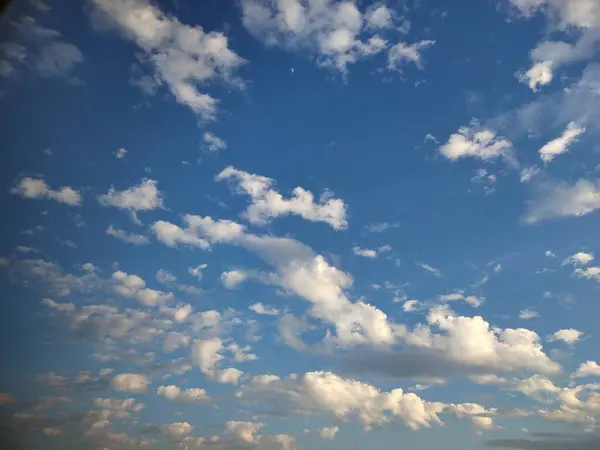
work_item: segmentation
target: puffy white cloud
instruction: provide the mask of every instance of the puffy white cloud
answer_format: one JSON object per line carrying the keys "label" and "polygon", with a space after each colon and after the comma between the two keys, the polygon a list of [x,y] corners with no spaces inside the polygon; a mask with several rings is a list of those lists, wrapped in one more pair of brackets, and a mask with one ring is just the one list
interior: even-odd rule
{"label": "puffy white cloud", "polygon": [[143,179],[139,185],[136,185],[122,191],[118,191],[111,187],[107,193],[98,197],[99,201],[102,205],[115,207],[127,210],[131,213],[133,219],[136,223],[140,223],[137,217],[137,212],[142,211],[148,211],[160,208],[164,208],[162,193],[157,189],[155,180],[147,179]]}
{"label": "puffy white cloud", "polygon": [[212,152],[217,152],[226,149],[227,145],[225,141],[214,134],[210,132],[204,132],[203,137],[203,141],[205,146],[208,150]]}
{"label": "puffy white cloud", "polygon": [[242,283],[248,278],[248,273],[240,270],[233,270],[227,271],[222,273],[220,278],[223,285],[228,289],[234,289]]}
{"label": "puffy white cloud", "polygon": [[134,393],[141,392],[145,392],[148,387],[151,381],[144,375],[132,373],[122,373],[117,375],[112,379],[111,384],[114,389],[121,392],[129,392]]}
{"label": "puffy white cloud", "polygon": [[387,424],[395,417],[402,419],[408,427],[414,430],[434,424],[443,425],[438,415],[444,412],[454,414],[458,417],[479,415],[486,412],[485,408],[474,404],[447,405],[439,402],[428,402],[413,393],[406,393],[401,389],[395,389],[388,392],[382,391],[371,385],[354,379],[343,378],[331,372],[310,372],[300,375],[291,375],[284,380],[271,376],[260,376],[252,378],[251,385],[237,393],[243,397],[258,394],[261,399],[268,393],[284,396],[302,408],[329,411],[336,417],[343,420],[357,417],[367,429],[373,427]]}
{"label": "puffy white cloud", "polygon": [[203,270],[209,266],[206,264],[202,264],[195,267],[189,267],[188,269],[188,273],[193,276],[199,281],[202,279],[203,275]]}
{"label": "puffy white cloud", "polygon": [[238,384],[241,378],[244,374],[244,372],[238,369],[234,368],[225,368],[227,369],[217,370],[207,372],[207,375],[212,378],[223,384]]}
{"label": "puffy white cloud", "polygon": [[201,370],[205,373],[212,371],[218,362],[224,358],[219,352],[225,348],[220,338],[217,337],[209,339],[195,341],[192,348],[192,361],[200,366]]}
{"label": "puffy white cloud", "polygon": [[115,283],[114,288],[115,292],[124,297],[137,299],[142,305],[149,306],[155,306],[163,304],[173,299],[175,296],[171,293],[167,293],[145,287],[145,281],[137,275],[131,275],[121,271],[117,271],[112,274],[112,278]]}
{"label": "puffy white cloud", "polygon": [[188,214],[184,216],[184,221],[187,225],[185,229],[166,221],[158,221],[153,224],[152,230],[158,240],[169,246],[176,246],[180,244],[194,246],[203,249],[209,249],[211,244],[216,243],[231,243],[238,239],[244,232],[245,228],[244,226],[230,220],[215,220],[208,216],[206,217],[197,216]]}
{"label": "puffy white cloud", "polygon": [[404,312],[412,312],[417,310],[418,309],[419,301],[417,300],[408,300],[403,303],[402,307]]}
{"label": "puffy white cloud", "polygon": [[283,450],[294,450],[296,447],[296,439],[292,436],[285,434],[278,434],[273,437],[273,441],[281,446]]}
{"label": "puffy white cloud", "polygon": [[257,443],[261,436],[257,434],[265,425],[264,423],[245,422],[239,421],[228,421],[226,424],[226,428],[228,432],[237,438],[244,442],[249,443]]}
{"label": "puffy white cloud", "polygon": [[[361,11],[354,2],[338,0],[311,1],[303,0],[292,0],[272,2],[266,2],[259,0],[242,0],[242,22],[249,32],[268,46],[277,46],[294,50],[306,50],[312,55],[316,55],[316,61],[319,66],[334,69],[345,75],[348,71],[348,66],[376,54],[387,51],[389,56],[394,47],[376,32],[390,28],[405,29],[406,23],[383,4],[372,6],[366,11]],[[397,62],[401,60],[415,62],[420,59],[413,55],[409,58],[389,58]],[[411,51],[415,52],[419,50],[419,44],[412,44],[417,46]],[[411,48],[410,44],[398,43],[403,46]]]}
{"label": "puffy white cloud", "polygon": [[579,341],[583,333],[580,331],[573,329],[561,329],[554,333],[551,338],[552,341],[562,341],[570,345],[572,345]]}
{"label": "puffy white cloud", "polygon": [[569,147],[576,142],[578,138],[585,130],[583,127],[579,127],[575,122],[570,122],[560,137],[557,138],[550,141],[539,150],[540,157],[545,163],[549,163],[557,156],[568,151]]}
{"label": "puffy white cloud", "polygon": [[333,198],[329,192],[322,195],[318,203],[315,203],[313,193],[301,187],[297,187],[293,190],[291,199],[286,199],[278,192],[272,188],[275,180],[262,176],[242,171],[229,166],[217,175],[216,180],[233,180],[237,185],[237,192],[249,195],[252,200],[244,215],[251,223],[260,225],[265,224],[276,218],[292,214],[300,216],[306,220],[317,222],[324,222],[330,224],[334,229],[338,230],[347,228],[346,215],[346,206],[342,200]]}
{"label": "puffy white cloud", "polygon": [[79,206],[82,201],[80,193],[69,186],[64,186],[56,190],[51,189],[43,179],[36,179],[29,177],[23,177],[10,191],[13,195],[18,195],[24,198],[35,199],[40,199],[45,198],[54,200],[72,206]]}
{"label": "puffy white cloud", "polygon": [[137,245],[146,245],[149,243],[149,239],[146,236],[134,233],[130,233],[124,230],[116,228],[111,225],[107,228],[106,233],[107,235],[112,236],[126,243]]}
{"label": "puffy white cloud", "polygon": [[591,266],[593,267],[582,268],[578,268],[574,271],[575,275],[581,278],[589,279],[594,280],[600,283],[600,267],[596,266]]}
{"label": "puffy white cloud", "polygon": [[524,320],[528,320],[539,317],[539,313],[536,311],[528,309],[524,309],[519,312],[519,319]]}
{"label": "puffy white cloud", "polygon": [[562,265],[572,264],[575,265],[584,266],[588,264],[594,260],[594,255],[589,253],[583,252],[578,252],[572,255],[571,255],[565,259],[562,263]]}
{"label": "puffy white cloud", "polygon": [[201,26],[185,25],[172,15],[167,15],[148,0],[92,0],[94,19],[111,24],[117,28],[128,38],[132,40],[142,49],[145,54],[143,59],[154,67],[154,81],[167,86],[177,102],[190,108],[204,119],[213,119],[217,112],[218,101],[207,93],[199,91],[199,87],[216,81],[222,81],[232,86],[241,88],[243,84],[235,74],[237,69],[246,62],[230,48],[227,37],[221,32],[205,32]]}
{"label": "puffy white cloud", "polygon": [[165,269],[159,269],[156,274],[156,279],[159,283],[164,284],[169,284],[174,282],[178,279],[170,272]]}
{"label": "puffy white cloud", "polygon": [[364,249],[357,246],[356,246],[352,248],[354,255],[360,256],[366,258],[373,259],[377,258],[378,255],[377,250],[371,249]]}
{"label": "puffy white cloud", "polygon": [[600,208],[600,181],[596,180],[592,181],[584,179],[580,179],[575,184],[571,185],[565,182],[544,184],[540,188],[534,198],[529,202],[528,209],[524,217],[525,223],[531,224],[546,220],[560,218],[584,216]]}
{"label": "puffy white cloud", "polygon": [[553,78],[552,63],[549,61],[538,61],[527,71],[518,75],[520,81],[526,84],[535,92],[539,91],[539,87],[549,84]]}
{"label": "puffy white cloud", "polygon": [[262,303],[260,301],[249,306],[249,309],[260,315],[268,315],[275,316],[279,314],[280,310],[276,308],[266,306]]}
{"label": "puffy white cloud", "polygon": [[159,395],[163,396],[168,400],[172,401],[195,402],[202,402],[210,400],[210,397],[204,389],[198,388],[194,388],[182,389],[174,385],[170,385],[166,386],[160,386],[156,392]]}
{"label": "puffy white cloud", "polygon": [[324,439],[330,440],[334,440],[336,435],[339,430],[339,427],[335,426],[336,427],[325,427],[319,430],[319,435]]}
{"label": "puffy white cloud", "polygon": [[571,375],[572,378],[596,377],[600,377],[600,365],[594,361],[587,361],[581,364],[576,371],[576,372]]}
{"label": "puffy white cloud", "polygon": [[506,138],[499,137],[491,130],[465,126],[460,128],[457,133],[451,135],[447,143],[439,147],[440,153],[448,159],[454,161],[462,158],[471,157],[483,160],[491,160],[500,157],[510,157],[509,153],[512,148],[512,143]]}
{"label": "puffy white cloud", "polygon": [[178,423],[167,424],[163,424],[159,426],[160,431],[165,434],[172,437],[179,438],[189,435],[193,430],[193,426],[187,422],[176,422]]}

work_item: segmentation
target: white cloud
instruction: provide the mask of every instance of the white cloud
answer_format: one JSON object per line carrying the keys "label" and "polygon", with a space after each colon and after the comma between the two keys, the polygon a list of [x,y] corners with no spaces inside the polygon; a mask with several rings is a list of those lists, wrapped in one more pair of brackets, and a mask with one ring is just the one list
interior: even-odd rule
{"label": "white cloud", "polygon": [[335,426],[336,427],[325,427],[319,430],[319,434],[323,439],[330,440],[334,440],[336,435],[339,430],[339,427]]}
{"label": "white cloud", "polygon": [[115,153],[115,157],[118,159],[123,159],[126,155],[129,152],[124,148],[119,148]]}
{"label": "white cloud", "polygon": [[44,180],[27,177],[23,177],[15,187],[11,188],[10,192],[15,195],[18,195],[24,198],[35,199],[47,198],[72,206],[79,206],[82,200],[79,192],[68,186],[64,186],[56,190],[51,189]]}
{"label": "white cloud", "polygon": [[238,286],[248,278],[248,274],[246,272],[238,270],[227,271],[222,273],[220,278],[223,285],[228,289],[233,289]]}
{"label": "white cloud", "polygon": [[463,301],[468,304],[476,308],[482,305],[485,299],[472,295],[469,296],[465,295],[463,291],[458,291],[453,293],[438,296],[438,300],[442,302]]}
{"label": "white cloud", "polygon": [[533,199],[529,202],[528,209],[524,217],[525,223],[532,224],[542,221],[551,219],[571,217],[577,217],[589,214],[600,208],[600,181],[596,180],[592,181],[584,179],[580,179],[575,184],[571,185],[564,182],[545,184],[540,187]]}
{"label": "white cloud", "polygon": [[575,275],[581,278],[589,279],[594,280],[600,283],[600,267],[595,266],[584,268],[578,268],[574,271]]}
{"label": "white cloud", "polygon": [[475,127],[465,127],[460,127],[457,133],[451,135],[447,143],[439,147],[440,153],[448,159],[454,161],[462,158],[471,157],[483,160],[491,160],[500,157],[510,157],[509,153],[512,149],[512,143],[505,138],[496,136],[494,131],[487,129],[478,129]]}
{"label": "white cloud", "polygon": [[524,320],[528,320],[532,319],[537,318],[539,317],[539,313],[536,311],[528,309],[524,309],[519,312],[519,319]]}
{"label": "white cloud", "polygon": [[[366,12],[360,10],[354,2],[337,0],[312,1],[294,0],[271,2],[264,2],[260,0],[242,0],[242,18],[244,26],[254,36],[268,46],[278,46],[293,50],[306,50],[315,57],[318,66],[337,70],[345,76],[348,71],[348,66],[373,55],[387,51],[390,64],[395,68],[401,61],[418,63],[420,59],[418,52],[424,45],[420,43],[410,45],[400,42],[394,47],[376,32],[390,28],[405,29],[406,23],[385,6],[381,5],[369,8]],[[410,56],[399,56],[398,46],[410,49]]]}
{"label": "white cloud", "polygon": [[546,251],[545,252],[545,256],[555,258],[556,256],[552,251],[548,250]]}
{"label": "white cloud", "polygon": [[258,302],[248,307],[250,308],[249,309],[260,315],[268,315],[275,316],[279,314],[280,310],[276,308],[272,307],[265,306],[262,302]]}
{"label": "white cloud", "polygon": [[322,195],[318,203],[315,203],[313,193],[301,187],[297,187],[293,190],[291,199],[286,199],[278,192],[271,188],[275,180],[262,176],[242,171],[229,166],[216,176],[216,181],[231,180],[236,182],[238,192],[250,195],[252,202],[244,214],[251,223],[259,225],[265,224],[278,217],[285,216],[291,214],[298,215],[309,221],[318,222],[324,222],[330,224],[334,229],[338,230],[347,228],[346,215],[346,206],[342,200],[333,198],[329,192]]}
{"label": "white cloud", "polygon": [[158,221],[153,224],[152,229],[158,240],[169,246],[175,246],[179,244],[194,246],[203,249],[209,249],[212,243],[223,243],[232,242],[239,238],[245,230],[244,226],[230,220],[214,220],[210,217],[203,217],[188,214],[184,216],[184,221],[187,226],[185,229],[179,227],[169,222],[162,221]]}
{"label": "white cloud", "polygon": [[143,306],[157,306],[165,303],[173,299],[173,294],[147,288],[143,279],[136,275],[131,275],[121,271],[117,271],[112,274],[112,279],[114,282],[114,291],[120,295],[127,298],[136,298]]}
{"label": "white cloud", "polygon": [[253,444],[257,443],[261,436],[256,434],[266,425],[263,423],[243,422],[239,421],[228,421],[226,424],[226,428],[228,432],[244,442]]}
{"label": "white cloud", "polygon": [[108,410],[115,412],[124,412],[126,411],[139,412],[144,409],[146,405],[143,403],[136,402],[136,400],[132,398],[122,399],[96,398],[94,401],[94,406],[101,409]]}
{"label": "white cloud", "polygon": [[404,312],[412,312],[417,310],[419,305],[419,301],[417,300],[408,300],[403,303],[402,307]]}
{"label": "white cloud", "polygon": [[414,63],[417,68],[422,68],[421,55],[422,50],[435,44],[435,41],[429,40],[424,40],[411,44],[407,44],[400,42],[390,47],[388,54],[388,63],[387,68],[391,70],[400,70],[400,67],[409,62]]}
{"label": "white cloud", "polygon": [[227,145],[225,141],[214,134],[210,132],[204,132],[203,136],[203,140],[206,148],[212,152],[217,152],[226,149]]}
{"label": "white cloud", "polygon": [[292,375],[282,381],[275,377],[257,379],[256,376],[252,381],[252,387],[240,392],[242,396],[256,393],[263,399],[263,395],[276,392],[278,396],[285,396],[300,407],[312,410],[330,411],[336,418],[343,420],[357,417],[367,429],[387,424],[395,417],[402,419],[410,429],[427,428],[434,424],[443,425],[438,414],[445,412],[454,414],[458,417],[469,417],[486,413],[485,407],[474,404],[462,404],[456,405],[425,401],[414,393],[406,393],[401,389],[395,389],[388,392],[382,391],[371,385],[354,379],[343,378],[331,372],[310,372],[302,375]]}
{"label": "white cloud", "polygon": [[553,79],[552,63],[549,61],[538,61],[527,71],[518,75],[519,80],[523,83],[528,84],[528,85],[532,91],[537,92],[540,86],[548,85]]}
{"label": "white cloud", "polygon": [[572,378],[596,377],[600,377],[600,366],[594,361],[588,361],[581,364],[576,371],[576,372],[571,375]]}
{"label": "white cloud", "polygon": [[364,249],[357,246],[356,246],[352,248],[354,255],[360,256],[366,258],[373,259],[377,258],[378,255],[377,250],[371,249]]}
{"label": "white cloud", "polygon": [[204,389],[194,388],[182,389],[174,385],[169,385],[167,386],[160,386],[156,392],[159,395],[163,396],[168,400],[172,401],[193,402],[204,402],[210,400],[210,398]]}
{"label": "white cloud", "polygon": [[219,352],[224,349],[223,344],[220,338],[217,337],[209,339],[195,341],[192,350],[192,361],[200,366],[202,372],[206,373],[211,372],[219,361],[223,359],[223,357]]}
{"label": "white cloud", "polygon": [[146,236],[134,233],[131,233],[121,229],[116,228],[111,225],[107,228],[106,233],[107,235],[112,236],[126,243],[137,245],[145,245],[149,244],[149,240]]}
{"label": "white cloud", "polygon": [[113,378],[111,383],[113,388],[114,389],[121,392],[126,392],[137,393],[146,391],[146,390],[150,383],[150,380],[144,375],[132,373],[122,373],[117,375]]}
{"label": "white cloud", "polygon": [[424,263],[419,263],[416,265],[420,267],[424,270],[436,276],[441,276],[441,274],[440,270],[428,264]]}
{"label": "white cloud", "polygon": [[177,102],[188,107],[205,119],[213,119],[217,112],[218,101],[207,93],[199,91],[199,87],[218,81],[240,88],[244,85],[235,74],[237,69],[246,61],[230,49],[227,37],[221,32],[205,32],[201,26],[185,25],[172,15],[167,15],[148,0],[92,0],[94,19],[112,25],[121,31],[125,37],[134,41],[145,52],[144,59],[154,68],[155,80],[167,86]]}
{"label": "white cloud", "polygon": [[156,279],[159,283],[164,284],[169,284],[174,282],[178,279],[170,272],[165,269],[159,269],[156,274]]}
{"label": "white cloud", "polygon": [[148,211],[161,208],[164,208],[163,197],[161,192],[157,189],[155,180],[147,179],[143,179],[139,185],[136,185],[122,191],[118,191],[111,187],[107,193],[98,197],[99,201],[102,205],[115,207],[128,210],[132,215],[132,217],[136,223],[140,223],[137,217],[137,212],[142,211]]}
{"label": "white cloud", "polygon": [[588,264],[594,260],[594,255],[589,253],[583,252],[578,252],[572,255],[571,255],[565,259],[562,263],[562,265],[572,264],[575,265],[584,266]]}
{"label": "white cloud", "polygon": [[574,122],[570,122],[560,137],[550,141],[539,150],[540,157],[545,163],[549,163],[557,156],[568,151],[568,149],[572,144],[576,142],[578,138],[585,130],[584,128],[580,127]]}
{"label": "white cloud", "polygon": [[550,28],[550,32],[555,31],[577,30],[576,39],[569,42],[545,39],[532,50],[530,55],[533,65],[531,69],[525,73],[519,75],[522,82],[527,83],[532,90],[537,91],[540,86],[548,84],[552,81],[554,72],[564,65],[593,58],[600,38],[600,6],[596,0],[510,0],[520,11],[525,17],[531,17],[534,13],[541,12],[546,15]]}
{"label": "white cloud", "polygon": [[175,423],[169,424],[164,424],[159,426],[160,431],[169,436],[176,438],[180,438],[189,435],[193,430],[193,426],[187,422],[179,422]]}
{"label": "white cloud", "polygon": [[579,341],[583,333],[577,330],[573,329],[561,329],[553,334],[550,340],[553,341],[562,341],[567,344],[572,345]]}

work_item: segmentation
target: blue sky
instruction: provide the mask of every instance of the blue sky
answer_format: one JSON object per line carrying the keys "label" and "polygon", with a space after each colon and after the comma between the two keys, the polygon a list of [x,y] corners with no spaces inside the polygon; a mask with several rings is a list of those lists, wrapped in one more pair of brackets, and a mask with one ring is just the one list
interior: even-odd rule
{"label": "blue sky", "polygon": [[0,376],[1,440],[14,448],[299,449],[388,448],[429,449],[596,449],[600,444],[600,367],[598,326],[600,173],[598,135],[600,128],[600,4],[595,0],[490,0],[485,2],[292,0],[203,1],[95,0],[84,2],[22,0],[11,6],[3,18],[0,51],[0,100],[3,117],[0,202],[5,213],[0,241],[1,335],[4,368]]}

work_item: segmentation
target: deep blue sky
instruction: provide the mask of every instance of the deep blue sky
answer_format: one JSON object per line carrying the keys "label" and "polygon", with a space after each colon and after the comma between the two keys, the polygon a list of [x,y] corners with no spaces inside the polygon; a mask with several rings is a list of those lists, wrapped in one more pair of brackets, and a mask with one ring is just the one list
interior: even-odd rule
{"label": "deep blue sky", "polygon": [[596,49],[600,40],[600,4],[594,0],[383,1],[297,0],[186,1],[92,0],[85,2],[25,0],[14,2],[2,19],[0,42],[0,108],[2,112],[0,202],[4,218],[0,240],[1,338],[5,371],[0,376],[1,438],[28,448],[161,448],[336,449],[349,448],[468,449],[597,448],[596,422],[600,417],[598,337],[598,253],[600,74]]}

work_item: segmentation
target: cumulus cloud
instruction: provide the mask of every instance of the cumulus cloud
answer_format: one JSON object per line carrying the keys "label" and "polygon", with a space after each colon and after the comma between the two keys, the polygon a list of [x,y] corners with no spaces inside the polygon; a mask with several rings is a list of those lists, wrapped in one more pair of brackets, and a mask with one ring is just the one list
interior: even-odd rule
{"label": "cumulus cloud", "polygon": [[178,423],[165,424],[159,425],[159,430],[163,433],[169,436],[176,438],[180,438],[189,435],[193,430],[193,426],[187,422],[176,422]]}
{"label": "cumulus cloud", "polygon": [[293,50],[304,50],[314,57],[318,66],[333,69],[345,75],[348,71],[348,66],[377,54],[387,52],[390,68],[396,69],[401,63],[412,62],[420,66],[420,50],[434,43],[430,41],[408,44],[401,41],[394,45],[380,35],[381,31],[393,29],[403,31],[408,23],[384,5],[374,5],[362,12],[353,1],[327,0],[319,2],[300,0],[269,2],[258,0],[242,0],[242,23],[250,33],[268,46],[277,46]]}
{"label": "cumulus cloud", "polygon": [[436,424],[443,425],[439,415],[445,412],[461,417],[477,415],[482,415],[487,411],[482,406],[470,404],[456,405],[425,401],[414,393],[407,393],[400,389],[395,389],[387,392],[382,391],[371,385],[351,378],[344,378],[332,372],[310,372],[300,375],[292,375],[285,379],[271,376],[262,376],[254,377],[247,389],[240,391],[242,398],[256,393],[262,395],[273,393],[285,396],[300,407],[312,410],[328,411],[341,420],[357,417],[367,429],[389,423],[395,418],[401,418],[408,427],[414,430]]}
{"label": "cumulus cloud", "polygon": [[573,264],[573,265],[584,266],[588,264],[594,260],[594,255],[589,253],[583,252],[578,252],[572,255],[571,255],[565,259],[562,263],[562,265]]}
{"label": "cumulus cloud", "polygon": [[116,159],[123,159],[126,155],[128,153],[127,149],[123,148],[120,148],[115,151],[115,155]]}
{"label": "cumulus cloud", "polygon": [[122,373],[115,376],[112,380],[111,384],[114,389],[121,392],[129,392],[134,393],[145,392],[149,385],[150,381],[145,375],[133,373]]}
{"label": "cumulus cloud", "polygon": [[600,377],[600,365],[594,361],[587,361],[581,364],[576,371],[570,376],[573,378],[596,377]]}
{"label": "cumulus cloud", "polygon": [[249,309],[260,315],[268,315],[275,316],[279,314],[280,310],[276,308],[266,306],[262,303],[260,301],[249,306]]}
{"label": "cumulus cloud", "polygon": [[519,319],[524,320],[528,320],[532,319],[537,318],[539,317],[539,313],[536,311],[528,309],[524,309],[519,312]]}
{"label": "cumulus cloud", "polygon": [[484,299],[473,295],[465,295],[463,291],[459,291],[452,293],[438,296],[438,300],[442,302],[464,301],[466,303],[476,308],[480,306],[484,301]]}
{"label": "cumulus cloud", "polygon": [[319,435],[324,439],[330,440],[334,440],[336,435],[339,430],[339,427],[335,426],[336,427],[325,427],[319,430]]}
{"label": "cumulus cloud", "polygon": [[145,245],[149,244],[149,240],[146,236],[134,233],[131,233],[121,229],[116,228],[111,225],[110,224],[106,231],[106,234],[127,243],[135,245]]}
{"label": "cumulus cloud", "polygon": [[187,214],[183,218],[187,228],[182,228],[169,222],[163,221],[156,221],[151,228],[157,239],[166,245],[174,247],[180,244],[189,246],[198,247],[206,250],[210,249],[211,244],[233,242],[241,236],[245,230],[244,226],[230,220],[215,220],[210,217],[204,217]]}
{"label": "cumulus cloud", "polygon": [[210,400],[210,397],[204,389],[198,388],[181,389],[180,387],[173,385],[169,385],[167,386],[159,386],[156,392],[157,394],[162,396],[171,401],[194,402],[204,402]]}
{"label": "cumulus cloud", "polygon": [[236,183],[237,192],[251,196],[251,203],[244,214],[251,223],[261,225],[268,223],[273,219],[291,214],[300,216],[306,220],[316,222],[324,222],[330,224],[334,229],[338,230],[347,228],[346,215],[346,206],[342,200],[333,198],[329,191],[322,195],[318,203],[315,203],[313,193],[297,186],[292,192],[292,198],[286,199],[278,192],[272,188],[275,180],[263,176],[242,171],[229,166],[216,176],[216,181],[231,180]]}
{"label": "cumulus cloud", "polygon": [[98,197],[100,203],[105,206],[111,206],[127,210],[131,213],[134,222],[141,223],[137,217],[137,212],[142,211],[147,211],[164,208],[163,198],[162,194],[156,187],[157,183],[155,180],[147,179],[143,179],[139,185],[136,185],[122,191],[118,191],[112,186],[107,193]]}
{"label": "cumulus cloud", "polygon": [[561,329],[553,334],[551,338],[552,341],[561,341],[567,344],[572,345],[579,341],[583,333],[580,331],[573,329]]}
{"label": "cumulus cloud", "polygon": [[117,271],[112,274],[112,279],[114,282],[114,291],[120,295],[127,298],[136,298],[142,305],[149,306],[157,306],[166,303],[174,298],[173,294],[147,288],[144,280],[136,275],[131,275],[121,271]]}
{"label": "cumulus cloud", "polygon": [[226,428],[228,432],[237,438],[246,443],[250,443],[254,444],[257,443],[261,436],[257,433],[266,425],[263,423],[259,423],[236,421],[228,421],[226,424]]}
{"label": "cumulus cloud", "polygon": [[127,38],[135,42],[144,53],[143,60],[153,67],[155,83],[167,86],[178,103],[186,106],[206,120],[214,119],[218,108],[218,100],[206,93],[201,91],[201,87],[216,82],[222,82],[234,87],[243,88],[243,83],[236,74],[237,69],[246,62],[229,47],[228,38],[221,32],[207,32],[199,25],[194,26],[185,24],[172,15],[167,15],[148,0],[92,0],[93,9],[92,13],[94,21],[114,26]]}
{"label": "cumulus cloud", "polygon": [[510,157],[510,152],[512,149],[512,144],[508,139],[497,136],[494,131],[487,129],[479,129],[476,127],[465,127],[459,128],[458,132],[451,135],[447,143],[439,147],[439,152],[446,158],[453,161],[463,158],[470,157],[483,160],[491,160],[500,157]]}
{"label": "cumulus cloud", "polygon": [[366,249],[356,246],[352,248],[354,255],[360,256],[366,258],[373,259],[377,258],[378,255],[377,250],[371,249]]}
{"label": "cumulus cloud", "polygon": [[567,152],[570,146],[576,142],[578,138],[585,130],[583,127],[579,127],[575,122],[570,122],[560,137],[557,138],[550,141],[542,147],[539,151],[540,158],[546,163],[550,163],[555,158],[559,155]]}
{"label": "cumulus cloud", "polygon": [[222,273],[220,278],[223,285],[228,289],[234,289],[242,283],[248,278],[248,274],[246,272],[238,270],[227,271]]}
{"label": "cumulus cloud", "polygon": [[524,222],[528,224],[532,224],[543,221],[553,219],[584,216],[593,212],[600,208],[600,181],[595,180],[580,179],[573,184],[569,184],[565,182],[553,183],[546,183],[539,186],[532,200],[529,201],[527,211],[524,216]]}
{"label": "cumulus cloud", "polygon": [[23,177],[10,191],[12,194],[31,199],[40,199],[44,198],[49,199],[72,206],[79,206],[82,201],[80,193],[69,186],[64,186],[56,190],[51,189],[45,181],[41,179],[36,179],[28,177]]}

